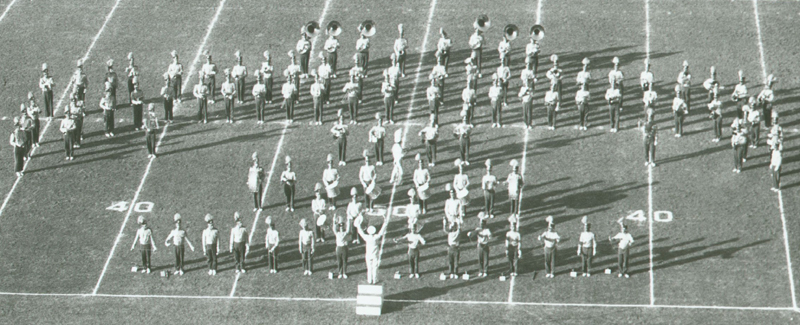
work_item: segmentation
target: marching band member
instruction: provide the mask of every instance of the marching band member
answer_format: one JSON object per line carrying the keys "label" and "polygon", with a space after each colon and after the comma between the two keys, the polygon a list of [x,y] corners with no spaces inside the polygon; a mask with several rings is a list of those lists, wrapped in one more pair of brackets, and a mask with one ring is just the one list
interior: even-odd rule
{"label": "marching band member", "polygon": [[130,251],[133,251],[138,244],[141,252],[142,264],[142,273],[151,274],[151,256],[152,252],[157,251],[157,248],[153,238],[153,230],[148,226],[144,216],[138,216],[137,222],[140,226],[135,235]]}
{"label": "marching band member", "polygon": [[416,192],[412,187],[407,193],[409,197],[409,203],[406,207],[406,213],[408,225],[409,229],[410,229],[416,225],[421,212],[420,205],[415,202]]}
{"label": "marching band member", "polygon": [[687,108],[687,111],[691,109],[691,75],[689,71],[689,65],[688,61],[683,61],[683,70],[679,74],[677,78],[677,84],[680,88],[680,96],[686,104]]}
{"label": "marching band member", "polygon": [[510,57],[511,47],[511,43],[506,34],[503,32],[503,38],[499,43],[497,49],[501,63],[501,66],[511,66]]}
{"label": "marching band member", "polygon": [[582,61],[583,69],[577,74],[576,79],[576,85],[580,87],[582,85],[586,85],[586,89],[590,88],[589,87],[589,84],[591,80],[592,79],[591,74],[588,70],[588,66],[590,63],[590,59],[585,57]]}
{"label": "marching band member", "polygon": [[393,89],[394,104],[397,104],[399,99],[399,80],[401,76],[401,70],[398,64],[397,56],[393,53],[390,57],[390,67],[384,70],[384,77],[388,79],[389,83],[392,85]]}
{"label": "marching band member", "polygon": [[750,134],[750,148],[756,149],[760,139],[760,135],[761,111],[757,109],[755,97],[750,96],[748,103],[745,107],[745,115],[747,123],[748,131],[749,136]]}
{"label": "marching band member", "polygon": [[783,140],[783,130],[779,123],[779,116],[778,112],[773,110],[771,118],[771,126],[768,132],[767,139],[767,144],[772,151],[777,144],[782,144]]}
{"label": "marching band member", "polygon": [[[299,95],[300,85],[300,80],[302,72],[300,66],[296,62],[296,57],[294,51],[289,51],[288,55],[290,58],[290,62],[287,67],[283,72],[284,76],[287,80],[286,83],[291,83],[294,87],[294,94],[292,97],[294,104],[299,103],[300,99],[300,93]],[[283,86],[282,93],[285,97],[286,86]]]}
{"label": "marching band member", "polygon": [[419,233],[421,226],[416,226],[411,228],[407,234],[399,238],[394,239],[395,244],[401,240],[406,240],[408,244],[409,278],[419,278],[419,273],[420,247],[426,244],[425,240]]}
{"label": "marching band member", "polygon": [[325,57],[331,69],[333,78],[337,78],[337,75],[338,49],[340,45],[339,41],[333,33],[330,33],[328,38],[325,42],[323,48],[325,51]]}
{"label": "marching band member", "polygon": [[[439,31],[440,37],[437,43],[437,51],[435,52],[435,56],[443,61],[444,68],[446,73],[449,62],[450,49],[452,45],[452,41],[442,27]],[[445,78],[449,75],[445,74]]]}
{"label": "marching band member", "polygon": [[652,108],[648,108],[646,115],[646,120],[644,124],[642,129],[643,135],[643,139],[645,150],[645,166],[655,167],[655,155],[657,143],[657,127],[654,120],[654,111]]}
{"label": "marching band member", "polygon": [[516,159],[512,159],[509,164],[512,168],[512,172],[508,176],[504,183],[508,185],[508,195],[510,202],[510,213],[513,215],[519,215],[520,213],[519,209],[520,205],[521,190],[524,184],[523,176],[519,172],[519,163]]}
{"label": "marching band member", "polygon": [[436,115],[432,114],[431,113],[429,125],[424,128],[420,131],[418,135],[422,138],[422,142],[426,145],[425,146],[426,157],[428,161],[428,166],[431,167],[435,166],[438,134],[438,125],[434,122],[436,122]]}
{"label": "marching band member", "polygon": [[537,40],[532,36],[534,36],[532,33],[531,42],[526,45],[526,65],[531,65],[534,75],[538,74],[538,57],[540,53],[540,46]]}
{"label": "marching band member", "polygon": [[401,184],[404,172],[402,166],[402,159],[405,153],[402,143],[403,133],[403,129],[399,129],[394,132],[394,143],[391,149],[393,160],[393,167],[390,178],[390,183],[395,186],[399,186]]}
{"label": "marching band member", "polygon": [[249,238],[247,228],[243,227],[241,217],[238,212],[235,212],[234,219],[235,224],[230,231],[229,250],[234,256],[235,261],[234,266],[236,273],[246,273],[245,264],[245,260],[246,256],[249,251]]}
{"label": "marching band member", "polygon": [[368,77],[369,55],[370,42],[369,38],[362,33],[359,38],[356,42],[356,65],[362,69],[364,77]]}
{"label": "marching band member", "polygon": [[782,141],[777,141],[771,148],[770,163],[769,167],[771,172],[771,176],[773,181],[773,185],[770,189],[775,192],[779,192],[781,188],[781,182],[780,177],[782,161],[782,154],[783,146]]}
{"label": "marching band member", "polygon": [[132,107],[133,117],[133,121],[134,127],[137,131],[141,129],[143,125],[143,106],[145,98],[137,77],[134,77],[132,82],[134,87],[130,93],[130,102]]}
{"label": "marching band member", "polygon": [[148,158],[156,158],[156,150],[157,148],[156,135],[159,129],[158,119],[155,113],[153,104],[148,104],[148,113],[147,118],[144,124],[144,127],[148,152]]}
{"label": "marching band member", "polygon": [[376,160],[375,166],[383,166],[384,157],[384,139],[386,134],[386,130],[383,126],[382,119],[380,113],[376,113],[375,117],[377,122],[376,125],[371,128],[368,133],[368,141],[374,145]]}
{"label": "marching band member", "polygon": [[681,137],[683,132],[683,122],[685,117],[688,113],[688,106],[681,96],[681,89],[680,85],[676,85],[675,90],[675,97],[673,100],[672,108],[674,115],[674,127],[675,137]]}
{"label": "marching band member", "polygon": [[300,57],[300,78],[308,78],[309,72],[309,66],[311,50],[311,43],[308,36],[305,32],[301,32],[300,38],[296,44],[296,50]]}
{"label": "marching band member", "polygon": [[252,156],[253,165],[249,168],[248,172],[248,176],[247,185],[249,189],[253,196],[254,208],[253,210],[254,212],[262,210],[261,199],[263,192],[263,180],[265,175],[263,168],[258,165],[258,159],[257,152],[254,152]]}
{"label": "marching band member", "polygon": [[[311,209],[313,213],[313,220],[316,221],[327,217],[325,216],[326,204],[325,199],[322,198],[321,192],[320,192],[323,188],[322,184],[316,183],[314,188],[314,192],[315,198],[311,202]],[[325,236],[320,236],[321,228],[317,227],[316,229],[318,238],[323,238]]]}
{"label": "marching band member", "polygon": [[77,62],[77,68],[72,77],[71,83],[74,85],[72,93],[76,95],[79,100],[85,100],[86,89],[88,88],[88,78],[85,74],[83,70],[83,60],[79,59]]}
{"label": "marching band member", "polygon": [[31,142],[33,147],[39,147],[39,142],[41,126],[40,120],[39,116],[42,110],[36,104],[34,96],[32,92],[28,92],[28,99],[29,105],[25,109],[26,114],[32,123],[32,137]]}
{"label": "marching band member", "polygon": [[[437,57],[437,64],[433,67],[431,72],[429,78],[438,89],[439,94],[442,101],[439,105],[443,105],[443,100],[445,83],[446,71],[443,62],[442,58]],[[437,120],[438,123],[438,117]]]}
{"label": "marching band member", "polygon": [[492,236],[491,231],[486,226],[486,220],[483,212],[478,213],[479,227],[473,231],[468,233],[468,237],[472,238],[476,238],[479,269],[478,277],[484,277],[488,275],[490,252],[489,242]]}
{"label": "marching band member", "polygon": [[613,68],[608,74],[609,80],[612,87],[619,89],[620,94],[619,99],[620,111],[623,105],[624,85],[623,83],[624,79],[624,75],[619,69],[619,58],[617,57],[612,58]]}
{"label": "marching band member", "polygon": [[[327,219],[327,215],[324,212],[326,205],[323,199],[322,200],[316,185],[315,186],[315,194],[316,198],[312,202],[312,210],[314,213],[314,217],[311,222],[313,223],[314,230],[313,234],[315,238],[315,242],[325,243],[325,232],[324,225]],[[350,193],[354,198],[357,197],[357,191],[355,187],[352,187]],[[335,212],[331,212],[331,217],[335,217]],[[332,223],[336,223],[337,221],[332,219]]]}
{"label": "marching band member", "polygon": [[[66,156],[65,160],[73,160],[74,148],[74,144],[76,125],[73,114],[67,113],[62,121],[60,125],[60,131],[62,132],[65,146],[65,152]],[[22,157],[17,162],[18,168],[18,175],[22,175],[22,168],[20,162],[25,155],[24,146],[25,139],[23,130],[20,124],[20,131],[15,131],[14,135],[15,143],[11,144],[15,147],[15,156],[17,153],[17,143],[20,144],[19,149],[22,153]],[[15,117],[15,124],[19,123],[18,122]],[[20,137],[19,133],[23,134]]]}
{"label": "marching band member", "polygon": [[265,94],[263,98],[267,104],[272,104],[273,100],[273,95],[272,91],[274,78],[273,80],[274,67],[271,63],[271,56],[269,51],[265,51],[263,54],[265,61],[262,62],[260,72],[260,76],[263,80],[265,87]]}
{"label": "marching band member", "polygon": [[326,104],[330,104],[330,97],[331,81],[333,70],[326,57],[320,54],[321,58],[321,62],[317,69],[317,76],[322,83],[322,91],[323,99]]}
{"label": "marching band member", "polygon": [[[14,149],[15,172],[17,177],[21,177],[23,174],[24,162],[26,154],[25,151],[25,133],[22,127],[19,123],[19,117],[14,117],[14,130],[10,133],[9,143]],[[68,161],[72,150],[71,141],[68,142],[68,137],[65,133],[64,140],[65,138],[65,147],[67,154],[67,159]],[[65,132],[63,128],[64,122],[62,122],[62,132]],[[66,117],[65,121],[69,119]]]}
{"label": "marching band member", "polygon": [[587,89],[587,83],[580,83],[580,89],[576,93],[575,101],[576,103],[579,115],[579,129],[586,131],[589,125],[588,121],[589,117],[589,103],[591,98],[590,93]]}
{"label": "marching band member", "polygon": [[25,109],[24,104],[21,104],[22,113],[19,118],[20,118],[19,123],[23,130],[25,134],[24,150],[25,150],[24,160],[28,160],[30,158],[32,149],[33,125],[31,121],[25,113]]}
{"label": "marching band member", "polygon": [[473,120],[475,109],[475,105],[477,100],[476,93],[475,89],[470,88],[468,83],[466,87],[462,92],[462,99],[463,103],[462,110],[466,112],[466,119],[470,125],[473,125]]}
{"label": "marching band member", "polygon": [[500,95],[504,106],[507,106],[508,102],[508,95],[509,81],[511,77],[511,73],[509,67],[505,61],[501,61],[501,65],[497,69],[496,73],[498,78],[499,83],[502,87],[502,91]]}
{"label": "marching band member", "polygon": [[118,76],[113,67],[113,63],[114,63],[113,59],[110,59],[106,62],[107,66],[107,71],[105,77],[105,81],[107,83],[105,91],[110,92],[115,105],[117,101],[116,92],[118,85]]}
{"label": "marching band member", "polygon": [[[182,101],[182,81],[183,67],[179,60],[178,56],[177,51],[173,50],[171,53],[172,61],[168,67],[167,72],[168,81],[169,85],[172,89],[175,97],[180,104]],[[171,117],[169,119],[171,122]]]}
{"label": "marching band member", "polygon": [[337,169],[333,168],[332,163],[333,158],[331,154],[328,154],[326,160],[327,168],[323,171],[322,180],[323,184],[325,188],[326,194],[328,201],[328,206],[329,210],[335,210],[336,206],[336,198],[340,193],[338,188],[339,182],[340,177]]}
{"label": "marching band member", "polygon": [[358,63],[359,57],[357,53],[353,58],[356,64],[350,69],[349,73],[351,80],[357,84],[357,95],[359,103],[362,103],[363,97],[363,88],[364,78],[366,78],[365,71]]}
{"label": "marching band member", "polygon": [[460,157],[464,164],[468,166],[469,164],[469,158],[470,136],[473,127],[468,123],[467,119],[466,112],[462,110],[460,114],[462,118],[462,123],[455,126],[453,133],[454,137],[459,140]]}
{"label": "marching band member", "polygon": [[713,121],[715,136],[712,140],[713,143],[719,142],[722,135],[722,127],[723,123],[722,116],[722,104],[718,97],[719,84],[714,82],[712,90],[712,97],[711,101],[707,105],[710,112],[710,117]]}
{"label": "marching band member", "polygon": [[548,126],[550,130],[555,130],[556,127],[557,115],[558,110],[559,112],[561,99],[558,83],[555,79],[551,79],[550,89],[545,94],[544,103],[547,110]]}
{"label": "marching band member", "polygon": [[[524,84],[521,87],[518,96],[522,99],[523,120],[524,126],[528,129],[532,129],[534,124],[533,117],[533,86],[535,82],[534,78],[534,83]],[[495,99],[491,97],[503,94],[504,90],[499,87],[499,81],[495,81],[496,86],[493,85],[489,92],[495,111],[498,111],[498,116],[500,119],[501,115],[500,113],[502,108],[500,99]],[[493,78],[497,75],[495,74]]]}
{"label": "marching band member", "polygon": [[610,87],[606,92],[605,98],[608,104],[610,124],[610,133],[617,133],[619,126],[619,116],[622,110],[622,99],[621,90],[616,88],[618,83],[612,83]]}
{"label": "marching band member", "polygon": [[482,77],[481,71],[482,63],[482,48],[484,39],[482,33],[474,23],[475,31],[471,35],[468,42],[471,50],[471,57],[474,58],[474,62],[476,65],[478,76],[479,78]]}
{"label": "marching band member", "polygon": [[271,216],[267,216],[265,219],[265,223],[266,223],[268,227],[265,238],[265,245],[267,250],[266,257],[267,261],[267,265],[269,268],[269,273],[273,274],[277,273],[278,258],[278,246],[280,242],[280,237],[279,232],[276,228]]}
{"label": "marching band member", "polygon": [[405,77],[406,52],[408,48],[408,42],[404,35],[404,28],[403,24],[398,24],[398,37],[395,41],[393,47],[393,52],[397,59],[397,63],[399,67],[401,76]]}
{"label": "marching band member", "polygon": [[643,95],[643,111],[646,115],[647,110],[652,108],[654,112],[658,95],[653,89],[653,85],[651,83],[647,83],[643,85],[644,92]]}
{"label": "marching band member", "polygon": [[292,169],[292,162],[290,156],[286,156],[285,161],[286,169],[281,173],[280,180],[283,185],[284,192],[286,200],[286,206],[285,210],[288,211],[294,212],[294,208],[297,178],[296,174]]}
{"label": "marching band member", "polygon": [[256,112],[257,124],[263,124],[265,112],[266,100],[268,92],[266,85],[262,82],[263,80],[262,74],[256,74],[256,83],[252,89],[252,94],[255,102]]}
{"label": "marching band member", "polygon": [[175,228],[171,231],[165,240],[165,246],[169,248],[171,239],[174,247],[175,259],[175,269],[173,273],[175,275],[184,275],[184,260],[185,250],[184,241],[188,244],[191,250],[195,250],[194,246],[189,239],[187,231],[181,227],[181,215],[177,213],[174,216]]}
{"label": "marching band member", "polygon": [[531,59],[528,57],[526,57],[525,62],[525,68],[521,71],[520,75],[520,79],[523,86],[530,87],[536,80],[535,73],[533,69],[533,65]]}
{"label": "marching band member", "polygon": [[73,97],[68,108],[70,112],[75,123],[74,138],[73,142],[75,148],[80,148],[81,143],[83,139],[83,125],[85,113],[84,108],[84,101],[78,100],[76,95],[73,95]]}
{"label": "marching band member", "polygon": [[427,88],[426,93],[427,98],[429,107],[429,112],[434,120],[434,124],[438,126],[438,114],[439,108],[442,102],[443,102],[441,93],[436,85],[436,80],[431,78],[431,85]]}
{"label": "marching band member", "polygon": [[732,132],[731,142],[734,153],[734,166],[733,173],[740,173],[743,164],[746,160],[748,136],[747,137],[746,121],[742,118],[737,118],[733,122],[731,126]]}
{"label": "marching band member", "polygon": [[335,222],[332,228],[335,236],[335,240],[336,246],[335,250],[337,265],[338,279],[347,279],[348,251],[348,244],[347,236],[351,231],[351,222],[344,221],[339,218],[341,222]]}
{"label": "marching band member", "polygon": [[350,124],[357,124],[357,120],[359,105],[359,92],[358,85],[355,80],[355,76],[350,76],[349,82],[347,82],[342,90],[346,95],[346,101],[350,116]]}
{"label": "marching band member", "polygon": [[[461,201],[463,210],[469,205],[469,197],[468,199],[469,192],[468,188],[470,184],[469,180],[468,175],[463,173],[463,167],[464,165],[460,159],[456,159],[455,164],[458,169],[458,173],[454,176],[453,185],[457,198]],[[487,217],[491,217],[488,214]]]}
{"label": "marching band member", "polygon": [[430,197],[429,189],[430,185],[431,178],[430,173],[428,169],[424,167],[419,152],[415,156],[416,161],[418,162],[418,168],[414,171],[413,178],[414,183],[419,200],[419,205],[422,214],[427,214],[427,201]]}
{"label": "marching band member", "polygon": [[343,117],[340,109],[337,113],[338,118],[338,122],[335,123],[330,132],[332,133],[335,140],[337,141],[339,166],[346,166],[346,160],[347,139],[348,131],[347,126],[343,122]]}
{"label": "marching band member", "polygon": [[[173,123],[174,114],[173,116],[174,109],[174,102],[177,95],[174,91],[174,88],[170,86],[170,80],[169,76],[164,76],[165,84],[162,88],[160,93],[163,100],[163,104],[165,115],[165,123]],[[113,123],[112,128],[113,130]]]}
{"label": "marching band member", "polygon": [[203,230],[201,238],[202,242],[203,252],[207,259],[209,269],[208,274],[211,275],[216,275],[217,271],[217,257],[219,250],[219,230],[214,227],[213,216],[207,213],[204,219],[207,224],[207,228]]}
{"label": "marching band member", "polygon": [[[288,78],[282,87],[281,93],[284,99],[282,106],[286,113],[286,123],[290,125],[293,121],[293,115],[295,103],[299,101],[298,97],[299,92],[297,86],[293,82],[293,78]],[[263,120],[261,123],[263,124]]]}
{"label": "marching band member", "polygon": [[548,216],[545,220],[549,223],[546,231],[541,234],[538,238],[539,241],[544,241],[544,258],[546,277],[553,278],[554,276],[555,263],[557,250],[557,245],[560,241],[560,237],[554,229],[555,227],[552,216]]}
{"label": "marching band member", "polygon": [[613,242],[618,240],[618,262],[619,272],[618,277],[622,277],[629,278],[629,274],[627,273],[628,267],[628,262],[629,252],[630,246],[634,243],[634,239],[632,235],[627,232],[627,225],[622,225],[620,233],[617,234],[613,237],[609,237],[609,241]]}
{"label": "marching band member", "polygon": [[475,57],[472,56],[464,60],[465,66],[465,73],[468,87],[474,89],[472,90],[477,90],[479,77],[478,74],[477,67],[474,62],[475,62]]}
{"label": "marching band member", "polygon": [[361,166],[359,172],[359,180],[364,189],[365,197],[365,205],[368,211],[372,211],[373,209],[374,200],[380,193],[380,187],[376,185],[376,181],[377,175],[376,176],[375,166],[370,165],[369,160],[368,151],[365,149],[363,153],[363,157],[365,161],[365,165]]}
{"label": "marching band member", "polygon": [[767,78],[766,84],[762,90],[757,97],[757,103],[761,108],[763,113],[762,115],[764,118],[766,127],[768,128],[772,127],[770,118],[772,115],[773,104],[774,98],[773,86],[776,79],[771,73]]}
{"label": "marching band member", "polygon": [[740,69],[738,73],[739,77],[739,83],[734,87],[734,91],[731,95],[731,100],[737,102],[737,118],[744,118],[743,106],[747,104],[748,96],[747,94],[746,79],[743,75],[743,71]]}
{"label": "marching band member", "polygon": [[[367,268],[367,280],[369,284],[377,284],[378,280],[377,276],[378,266],[379,240],[386,234],[388,219],[385,220],[380,230],[376,234],[376,229],[373,225],[366,228],[366,234],[360,227],[356,227],[357,232],[365,240],[365,257]],[[362,223],[358,219],[357,223]],[[359,219],[363,219],[363,217],[359,217]]]}
{"label": "marching band member", "polygon": [[561,98],[562,86],[562,79],[563,71],[559,68],[558,63],[558,55],[552,54],[550,58],[553,63],[553,67],[546,72],[546,76],[550,81],[551,85],[554,85],[554,91],[558,92],[558,97]]}
{"label": "marching band member", "polygon": [[314,232],[308,229],[308,225],[307,221],[304,217],[300,222],[301,229],[298,236],[298,249],[301,255],[303,268],[304,270],[304,275],[312,275],[313,267],[313,258],[315,247],[315,241],[316,243]]}
{"label": "marching band member", "polygon": [[445,217],[448,223],[452,223],[463,224],[463,219],[465,212],[465,208],[462,201],[456,197],[456,193],[452,186],[448,183],[445,187],[445,189],[449,194],[449,199],[445,200],[444,211]]}
{"label": "marching band member", "polygon": [[713,99],[713,90],[715,85],[719,87],[719,83],[716,78],[716,70],[714,66],[711,66],[709,72],[710,70],[710,77],[703,82],[703,86],[706,90],[708,93],[708,102],[711,102]]}
{"label": "marching band member", "polygon": [[314,125],[323,125],[324,91],[324,86],[321,79],[319,75],[315,74],[312,71],[312,76],[314,76],[315,81],[310,87],[310,93],[312,97],[314,112],[314,121],[309,122],[309,124]]}
{"label": "marching band member", "polygon": [[[234,98],[239,92],[238,88],[240,88],[238,80],[235,84],[231,77],[231,72],[229,69],[225,69],[223,73],[224,73],[225,80],[222,84],[220,90],[221,94],[223,95],[223,99],[226,113],[227,123],[233,123],[234,109],[235,103]],[[240,93],[240,97],[244,97]],[[243,89],[243,83],[241,88]],[[240,103],[243,101],[239,101]]]}
{"label": "marching band member", "polygon": [[509,217],[509,230],[506,234],[505,246],[506,250],[505,254],[509,262],[509,273],[511,277],[517,276],[517,270],[518,262],[521,257],[521,236],[518,230],[519,219],[514,215]]}
{"label": "marching band member", "polygon": [[132,52],[129,52],[127,57],[129,61],[129,66],[125,70],[127,77],[127,88],[129,96],[129,101],[133,100],[132,99],[132,93],[135,89],[135,85],[136,81],[140,78],[140,71],[138,66],[134,62],[134,57]]}
{"label": "marching band member", "polygon": [[42,76],[39,81],[39,87],[42,92],[44,107],[45,116],[51,121],[54,114],[55,107],[53,105],[53,87],[55,86],[53,78],[49,74],[48,66],[47,63],[42,63]]}
{"label": "marching band member", "polygon": [[588,221],[588,216],[583,216],[581,221],[584,225],[584,229],[579,236],[579,241],[577,251],[577,255],[581,257],[581,266],[582,276],[587,277],[591,277],[591,266],[593,257],[596,256],[597,246],[595,234],[591,230],[591,225]]}
{"label": "marching band member", "polygon": [[651,64],[649,59],[645,59],[644,62],[645,69],[640,75],[640,85],[643,92],[650,90],[649,86],[651,86],[654,82],[654,75],[651,71]]}
{"label": "marching band member", "polygon": [[448,262],[448,277],[452,279],[457,279],[459,272],[458,265],[459,267],[460,253],[460,241],[461,229],[459,223],[449,222],[444,217],[442,220],[443,226],[443,230],[447,235],[447,242],[448,246],[447,250]]}
{"label": "marching band member", "polygon": [[236,59],[236,63],[231,70],[231,74],[235,82],[235,92],[238,96],[237,95],[237,100],[239,104],[243,104],[246,92],[245,89],[246,82],[245,79],[248,74],[246,66],[242,64],[243,59],[240,51],[236,51],[234,55],[235,55]]}
{"label": "marching band member", "polygon": [[203,81],[203,73],[202,70],[199,74],[198,83],[194,86],[193,90],[193,94],[198,101],[198,123],[207,123],[208,109],[208,97],[210,93],[207,85]]}
{"label": "marching band member", "polygon": [[484,194],[485,203],[484,210],[485,214],[490,216],[490,218],[494,218],[493,210],[495,193],[495,188],[498,184],[497,177],[491,174],[491,160],[487,159],[485,163],[486,169],[486,174],[482,178],[481,184]]}
{"label": "marching band member", "polygon": [[384,97],[384,108],[386,117],[389,124],[394,124],[393,118],[394,106],[396,101],[395,94],[395,87],[390,83],[388,75],[382,84],[381,88],[381,92]]}
{"label": "marching band member", "polygon": [[[360,230],[361,227],[361,223],[356,221],[362,221],[362,204],[358,200],[357,189],[354,194],[352,187],[351,192],[351,200],[346,207],[347,223],[353,223],[353,226]],[[353,244],[360,244],[358,233],[356,232],[351,232],[351,239]]]}
{"label": "marching band member", "polygon": [[[499,80],[496,78],[496,74],[493,74],[493,78],[492,85],[489,89],[488,94],[492,108],[492,127],[503,127],[502,120],[502,108],[503,106],[500,97],[502,90],[500,86]],[[523,96],[523,116],[525,113],[525,107],[524,109],[525,102]],[[528,89],[523,84],[523,88]]]}

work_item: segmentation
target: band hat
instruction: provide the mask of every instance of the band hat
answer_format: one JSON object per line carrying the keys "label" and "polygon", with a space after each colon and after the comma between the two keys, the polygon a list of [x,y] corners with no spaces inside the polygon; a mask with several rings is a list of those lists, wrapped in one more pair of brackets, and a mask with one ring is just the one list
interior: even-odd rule
{"label": "band hat", "polygon": [[205,222],[209,223],[213,222],[214,218],[211,214],[206,214],[204,218]]}
{"label": "band hat", "polygon": [[128,60],[132,60],[134,59],[133,52],[129,52],[127,56]]}
{"label": "band hat", "polygon": [[448,192],[453,192],[453,189],[451,184],[449,183],[448,182],[445,186],[445,190]]}
{"label": "band hat", "polygon": [[263,53],[263,57],[266,59],[269,59],[270,57],[270,52],[267,50],[266,49]]}
{"label": "band hat", "polygon": [[407,192],[408,196],[413,198],[416,194],[416,191],[412,188]]}
{"label": "band hat", "polygon": [[271,216],[267,216],[265,219],[265,223],[269,225],[272,225],[272,218]]}
{"label": "band hat", "polygon": [[172,50],[170,53],[171,57],[173,58],[177,58],[178,56],[177,52],[176,50]]}
{"label": "band hat", "polygon": [[462,164],[463,163],[461,159],[460,158],[456,158],[458,159],[455,159],[454,164],[456,167],[460,167]]}
{"label": "band hat", "polygon": [[146,224],[146,220],[144,216],[138,216],[137,221],[137,223],[141,225],[142,224]]}
{"label": "band hat", "polygon": [[326,158],[326,162],[331,162],[333,161],[333,157],[332,154],[328,154]]}
{"label": "band hat", "polygon": [[491,159],[488,159],[485,161],[485,165],[487,168],[491,168],[492,164]]}
{"label": "band hat", "polygon": [[238,211],[234,213],[234,221],[237,222],[241,221],[241,217]]}
{"label": "band hat", "polygon": [[362,157],[366,159],[370,158],[369,157],[369,151],[366,149],[364,149],[362,153]]}
{"label": "band hat", "polygon": [[688,67],[689,65],[688,61],[686,60],[684,60],[683,63],[683,67]]}
{"label": "band hat", "polygon": [[285,156],[284,161],[286,165],[287,165],[291,164],[292,160],[292,159],[289,155]]}
{"label": "band hat", "polygon": [[42,63],[41,69],[43,70],[41,71],[47,71],[48,69],[48,64],[46,63]]}
{"label": "band hat", "polygon": [[513,167],[518,167],[519,165],[519,163],[517,159],[512,159],[509,163],[510,166]]}
{"label": "band hat", "polygon": [[590,63],[590,59],[587,57],[585,58],[583,58],[582,63],[584,65],[588,65]]}
{"label": "band hat", "polygon": [[173,218],[174,222],[180,222],[182,218],[180,214],[178,213],[176,213]]}
{"label": "band hat", "polygon": [[612,60],[612,63],[616,65],[617,64],[619,64],[619,60],[620,61],[618,57],[615,56]]}
{"label": "band hat", "polygon": [[418,161],[422,160],[421,159],[421,156],[418,152],[415,156],[415,160]]}
{"label": "band hat", "polygon": [[350,195],[352,196],[356,196],[358,193],[358,191],[356,187],[352,187],[350,191]]}
{"label": "band hat", "polygon": [[321,183],[317,182],[314,187],[314,191],[317,192],[321,191],[323,188],[323,187]]}
{"label": "band hat", "polygon": [[114,62],[113,59],[109,59],[106,63],[108,67],[112,67]]}
{"label": "band hat", "polygon": [[29,91],[27,96],[29,100],[35,99],[34,98],[34,96],[32,92],[30,91]]}
{"label": "band hat", "polygon": [[399,129],[394,132],[394,139],[395,143],[400,143],[402,140],[402,136],[403,130],[401,129]]}

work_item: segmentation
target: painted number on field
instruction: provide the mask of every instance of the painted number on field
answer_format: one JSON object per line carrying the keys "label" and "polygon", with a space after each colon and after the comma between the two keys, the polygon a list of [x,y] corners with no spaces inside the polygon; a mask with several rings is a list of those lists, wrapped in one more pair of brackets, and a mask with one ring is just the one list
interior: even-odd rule
{"label": "painted number on field", "polygon": [[[671,222],[673,219],[673,213],[669,211],[655,211],[653,214],[654,221],[661,222]],[[634,221],[642,223],[648,221],[643,210],[638,210],[629,214],[625,219]]]}
{"label": "painted number on field", "polygon": [[[147,213],[152,212],[153,206],[154,208],[154,203],[150,202],[138,202],[134,207],[133,211],[140,213]],[[129,202],[125,201],[119,201],[117,202],[113,202],[111,206],[107,207],[106,210],[109,210],[121,212],[125,212],[129,210]]]}

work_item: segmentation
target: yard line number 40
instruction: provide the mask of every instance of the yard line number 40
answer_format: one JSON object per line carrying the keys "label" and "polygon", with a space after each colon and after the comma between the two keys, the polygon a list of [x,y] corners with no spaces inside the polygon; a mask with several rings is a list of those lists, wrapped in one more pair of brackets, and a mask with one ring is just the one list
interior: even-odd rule
{"label": "yard line number 40", "polygon": [[[155,203],[149,202],[137,202],[133,207],[133,212],[144,213],[148,213],[152,212]],[[125,212],[129,210],[130,206],[130,202],[126,201],[116,201],[118,202],[113,202],[111,206],[107,207],[106,210],[116,211],[121,212]]]}
{"label": "yard line number 40", "polygon": [[[653,211],[653,220],[659,222],[671,222],[673,219],[673,213],[670,211]],[[625,219],[636,221],[642,223],[647,221],[644,210],[638,210],[629,214]]]}

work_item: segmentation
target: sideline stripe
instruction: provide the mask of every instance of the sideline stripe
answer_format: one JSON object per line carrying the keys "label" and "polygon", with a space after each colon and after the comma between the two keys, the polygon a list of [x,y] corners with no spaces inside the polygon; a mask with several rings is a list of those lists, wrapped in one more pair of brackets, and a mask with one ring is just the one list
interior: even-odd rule
{"label": "sideline stripe", "polygon": [[[270,170],[261,199],[262,206],[266,197],[271,179],[274,174],[275,167],[277,166],[278,158],[282,148],[286,132],[288,130],[289,124],[283,123],[284,125],[281,135],[277,144]],[[319,18],[317,21],[321,24],[323,24],[328,11],[333,0],[326,0],[323,9]],[[256,213],[253,223],[252,229],[249,235],[249,242],[251,243],[262,211],[261,210]],[[238,272],[235,277],[229,297],[235,297],[236,288],[240,278],[240,274]],[[311,54],[313,52],[318,39],[319,39],[317,34],[312,41]],[[314,61],[314,56],[311,55],[309,64]]]}
{"label": "sideline stripe", "polygon": [[[787,263],[787,270],[790,287],[792,305],[795,310],[798,310],[798,306],[796,298],[796,291],[790,252],[787,227],[784,209],[784,205],[781,191],[778,191],[778,199],[780,215],[784,240],[784,245]],[[767,70],[764,51],[758,6],[757,0],[752,0],[755,21],[760,58],[760,62],[762,69],[762,77],[766,85],[767,78]]]}
{"label": "sideline stripe", "polygon": [[[122,0],[116,0],[115,4],[107,15],[101,27],[90,43],[90,45],[81,60],[86,61],[100,36],[103,32],[114,13]],[[1,217],[11,197],[20,181],[25,175],[16,178],[12,186],[0,207],[0,215]],[[56,104],[53,108],[53,112],[57,111],[71,88],[72,84],[72,80],[70,80]],[[52,121],[48,120],[40,133],[40,141],[43,139]],[[26,161],[23,166],[23,173],[27,168],[28,164],[32,161],[35,152],[37,148],[33,147],[30,153],[31,158]],[[10,4],[6,11],[10,8]],[[5,11],[2,15],[5,16]]]}
{"label": "sideline stripe", "polygon": [[7,6],[5,10],[3,12],[1,16],[0,14],[0,22],[4,19],[11,8],[17,1],[18,0],[12,0]]}
{"label": "sideline stripe", "polygon": [[[655,303],[654,287],[653,254],[653,209],[653,167],[648,165],[648,220],[649,236],[648,240],[649,258],[649,276],[650,298],[650,304],[652,307]],[[646,36],[645,50],[646,52],[646,58],[649,62],[650,56],[650,32],[651,28],[650,19],[650,9],[649,0],[645,0]]]}
{"label": "sideline stripe", "polygon": [[[419,63],[415,73],[414,85],[409,101],[409,105],[402,138],[401,145],[404,149],[409,128],[411,124],[410,121],[414,107],[413,106],[420,78],[423,65],[423,60],[426,51],[426,47],[428,40],[437,2],[437,0],[431,0],[430,7],[426,27],[426,31],[424,35],[420,52]],[[392,215],[394,197],[397,189],[397,185],[393,185],[391,193],[385,221],[386,228]],[[384,235],[381,239],[380,247],[378,255],[378,268],[380,268],[385,241],[386,236]]]}
{"label": "sideline stripe", "polygon": [[[149,159],[147,166],[127,212],[114,243],[96,284],[91,295],[96,295],[112,258],[121,238],[134,207],[142,190],[155,158],[154,157]],[[199,61],[203,50],[214,27],[224,7],[226,0],[222,0],[219,4],[216,12],[209,25],[205,36],[192,63],[188,76],[184,82],[183,89],[185,89],[196,69],[195,67]],[[160,145],[167,131],[169,124],[165,124],[155,147],[156,151]]]}

